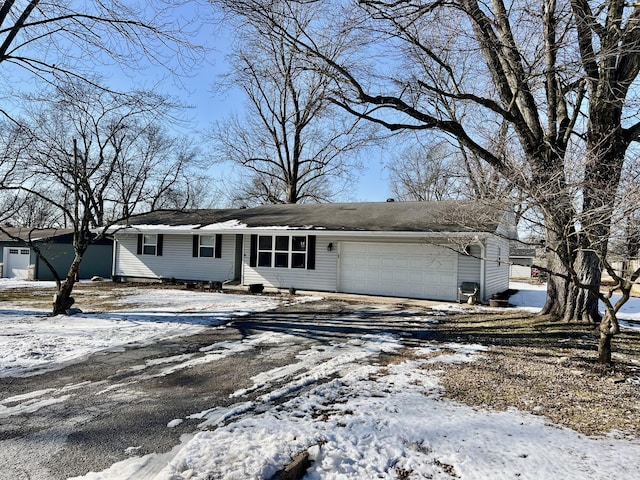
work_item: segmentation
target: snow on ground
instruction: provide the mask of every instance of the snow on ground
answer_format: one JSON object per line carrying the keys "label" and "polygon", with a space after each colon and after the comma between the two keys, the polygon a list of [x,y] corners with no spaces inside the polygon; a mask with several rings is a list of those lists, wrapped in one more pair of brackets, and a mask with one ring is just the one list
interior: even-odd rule
{"label": "snow on ground", "polygon": [[[443,398],[437,371],[419,368],[426,363],[482,361],[483,345],[435,344],[412,349],[404,362],[380,368],[369,360],[379,353],[397,351],[401,346],[400,338],[372,333],[350,341],[324,343],[299,353],[295,363],[255,375],[253,385],[230,395],[237,402],[229,407],[193,412],[190,418],[202,419],[199,431],[186,438],[170,452],[135,457],[135,444],[128,449],[133,457],[102,472],[92,472],[80,478],[87,480],[154,479],[158,480],[237,479],[267,479],[290,462],[292,457],[307,449],[313,462],[304,479],[406,478],[463,479],[529,479],[552,478],[577,479],[636,478],[640,467],[640,441],[586,437],[566,428],[550,425],[545,418],[513,410],[494,412],[471,408]],[[23,375],[61,366],[95,351],[118,348],[132,342],[152,342],[162,338],[193,333],[207,325],[218,325],[233,314],[273,308],[274,298],[176,291],[169,297],[161,292],[140,289],[128,300],[133,308],[108,314],[44,317],[10,307],[0,312],[0,375]],[[286,345],[297,341],[294,336],[278,332],[264,332],[236,341],[223,342],[206,349],[209,361],[270,343]],[[510,299],[518,308],[539,309],[544,302],[544,289],[526,284],[514,284],[520,291]],[[38,409],[49,395],[45,390],[3,400],[13,405],[0,409],[5,418],[13,413],[1,409]],[[634,298],[622,314],[629,321],[640,319],[640,302]],[[189,363],[191,357],[168,358],[166,374]],[[166,428],[173,428],[185,419],[170,420]],[[255,400],[247,401],[246,393],[258,393]]]}
{"label": "snow on ground", "polygon": [[[512,282],[509,287],[517,290],[519,292],[509,298],[510,303],[518,307],[529,311],[536,312],[540,311],[545,304],[546,296],[546,285],[533,285],[526,283]],[[617,315],[621,327],[631,329],[640,330],[640,298],[635,297],[631,297],[621,308]],[[613,294],[612,301],[614,304],[620,298],[620,294]],[[600,302],[600,310],[603,314],[606,307]]]}
{"label": "snow on ground", "polygon": [[[181,448],[175,448],[169,461],[166,455],[154,454],[119,462],[103,472],[93,472],[77,479],[92,480],[152,478],[156,480],[269,479],[301,452],[308,451],[313,462],[304,480],[325,480],[384,478],[405,478],[462,479],[579,479],[634,478],[640,466],[640,443],[610,438],[590,438],[565,428],[551,425],[542,417],[511,410],[498,412],[474,409],[442,398],[438,373],[420,368],[424,363],[481,361],[484,346],[450,344],[413,349],[413,358],[398,364],[382,367],[363,363],[364,352],[392,351],[400,346],[391,336],[370,336],[346,345],[324,345],[324,354],[354,358],[333,369],[309,359],[318,353],[300,354],[293,370],[309,370],[291,378],[291,392],[299,386],[295,379],[338,373],[338,377],[292,396],[280,405],[267,404],[269,398],[259,398],[254,402],[240,402],[230,407],[216,408],[193,415],[207,420],[200,425],[205,429],[186,440]],[[282,378],[281,368],[256,376],[254,386],[265,387],[270,380]],[[243,395],[241,390],[230,396]]]}
{"label": "snow on ground", "polygon": [[[545,304],[546,296],[546,284],[532,284],[521,282],[510,282],[510,288],[518,291],[509,298],[509,303],[519,309],[534,313],[539,312]],[[640,330],[640,298],[635,297],[631,297],[621,308],[617,316],[622,328],[626,328]],[[466,305],[461,305],[452,303],[433,306],[435,310],[450,312],[468,312],[473,309]],[[476,311],[504,311],[501,308],[491,309],[487,307],[477,306]],[[614,294],[612,300],[614,304],[620,298],[620,294]],[[604,314],[604,305],[600,302],[600,311]]]}
{"label": "snow on ground", "polygon": [[[149,289],[131,289],[132,294],[120,302],[136,306],[131,308],[102,314],[79,313],[71,316],[61,315],[49,318],[46,311],[35,312],[7,302],[0,302],[0,376],[14,376],[38,374],[78,361],[90,354],[100,351],[111,351],[133,344],[149,344],[172,337],[194,334],[207,327],[221,325],[232,316],[275,308],[281,301],[273,297],[224,294],[216,294],[175,290],[168,296],[166,291]],[[22,287],[26,285],[33,287],[54,282],[25,282],[15,281],[16,285]],[[11,282],[3,281],[0,288],[9,288]]]}

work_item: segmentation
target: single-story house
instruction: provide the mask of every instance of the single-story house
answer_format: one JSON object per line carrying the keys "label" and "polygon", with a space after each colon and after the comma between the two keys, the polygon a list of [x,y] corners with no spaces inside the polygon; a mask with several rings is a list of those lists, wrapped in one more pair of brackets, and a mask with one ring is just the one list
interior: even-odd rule
{"label": "single-story house", "polygon": [[[73,240],[73,229],[40,229],[8,227],[3,227],[4,232],[0,230],[0,249],[2,253],[2,264],[0,264],[0,277],[30,280],[53,280],[54,277],[47,265],[39,258],[35,251],[30,245],[29,240],[38,247],[48,261],[52,264],[60,278],[66,277],[70,265],[74,257]],[[84,256],[80,269],[80,278],[87,279],[97,276],[109,278],[111,271],[111,265],[113,242],[111,238],[104,238],[89,246]]]}
{"label": "single-story house", "polygon": [[261,284],[267,287],[395,296],[442,300],[456,300],[459,285],[463,282],[476,282],[480,288],[480,299],[486,302],[493,294],[509,289],[509,239],[515,232],[514,215],[510,210],[480,201],[444,201],[440,202],[403,202],[265,205],[253,208],[175,211],[159,211],[134,217],[125,224],[115,226],[110,230],[114,238],[113,275],[115,279],[129,280],[228,281],[235,280],[244,285]]}

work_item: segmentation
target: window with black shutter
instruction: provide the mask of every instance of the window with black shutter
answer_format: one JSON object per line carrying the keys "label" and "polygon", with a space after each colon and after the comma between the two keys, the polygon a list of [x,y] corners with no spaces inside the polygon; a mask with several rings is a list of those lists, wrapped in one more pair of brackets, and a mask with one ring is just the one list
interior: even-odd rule
{"label": "window with black shutter", "polygon": [[252,235],[250,247],[250,266],[255,267],[287,268],[302,269],[315,269],[315,236],[311,235]]}

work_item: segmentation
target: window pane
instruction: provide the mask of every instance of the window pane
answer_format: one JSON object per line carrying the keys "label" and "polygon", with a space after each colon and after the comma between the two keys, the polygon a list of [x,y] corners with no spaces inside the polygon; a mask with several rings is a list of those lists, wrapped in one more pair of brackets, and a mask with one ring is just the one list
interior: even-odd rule
{"label": "window pane", "polygon": [[288,253],[276,253],[275,256],[275,267],[279,267],[286,268],[288,267]]}
{"label": "window pane", "polygon": [[143,254],[146,255],[156,255],[156,246],[154,245],[145,245],[143,249]]}
{"label": "window pane", "polygon": [[201,247],[214,247],[215,239],[215,237],[209,236],[200,236],[199,238]]}
{"label": "window pane", "polygon": [[258,266],[263,267],[271,267],[271,252],[260,252],[258,256]]}
{"label": "window pane", "polygon": [[292,250],[295,251],[306,251],[306,237],[302,236],[295,236],[293,237],[292,238]]}
{"label": "window pane", "polygon": [[276,250],[281,251],[288,251],[289,247],[289,237],[287,236],[276,236]]}
{"label": "window pane", "polygon": [[259,236],[259,250],[271,250],[272,248],[272,237],[270,236]]}
{"label": "window pane", "polygon": [[293,253],[292,256],[292,268],[306,268],[306,254],[304,253]]}
{"label": "window pane", "polygon": [[213,257],[214,255],[214,248],[212,247],[207,247],[201,246],[200,249],[200,257]]}
{"label": "window pane", "polygon": [[145,234],[143,243],[146,245],[155,245],[157,242],[157,235],[153,234]]}

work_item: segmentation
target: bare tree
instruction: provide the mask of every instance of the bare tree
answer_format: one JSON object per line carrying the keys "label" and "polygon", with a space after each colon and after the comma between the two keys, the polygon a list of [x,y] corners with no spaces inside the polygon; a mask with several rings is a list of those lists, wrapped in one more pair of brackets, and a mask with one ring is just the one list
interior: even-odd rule
{"label": "bare tree", "polygon": [[[111,209],[109,219],[128,218],[134,213],[144,210],[155,210],[164,208],[181,209],[191,204],[191,179],[194,174],[193,168],[197,162],[198,150],[185,138],[174,137],[152,120],[135,112],[131,115],[125,112],[122,126],[108,137],[109,142],[105,147],[114,152],[113,177],[103,195]],[[95,131],[96,137],[101,133]]]}
{"label": "bare tree", "polygon": [[443,141],[437,141],[432,144],[424,145],[419,142],[404,149],[385,165],[390,171],[391,188],[397,200],[424,201],[435,201],[458,198],[459,188],[459,174],[457,160],[449,145]]}
{"label": "bare tree", "polygon": [[26,200],[15,193],[5,190],[8,185],[15,184],[21,173],[20,162],[20,156],[27,143],[25,137],[23,128],[7,119],[0,121],[0,224],[11,222],[14,214]]}
{"label": "bare tree", "polygon": [[27,227],[38,229],[53,228],[60,227],[62,223],[62,213],[57,210],[53,205],[36,196],[21,194],[12,190],[7,190],[3,198],[12,199],[12,208],[5,210],[11,214],[6,223],[12,226]]}
{"label": "bare tree", "polygon": [[[186,6],[198,4],[196,0],[143,3],[139,4],[117,0],[76,2],[53,1],[45,3],[39,0],[22,1],[6,0],[0,7],[0,74],[7,79],[6,85],[20,88],[19,82],[10,81],[11,77],[33,79],[42,87],[42,82],[53,83],[63,77],[91,82],[98,66],[118,64],[124,69],[132,69],[142,65],[143,61],[164,66],[177,74],[183,69],[187,71],[202,58],[203,49],[194,45],[190,40],[195,32],[196,21],[202,22],[202,12],[193,11],[192,17],[188,18]],[[8,115],[8,111],[1,109],[2,113]]]}
{"label": "bare tree", "polygon": [[[553,275],[548,283],[548,300],[543,312],[564,320],[599,321],[597,298],[591,292],[599,288],[601,268],[598,258],[605,258],[615,198],[626,150],[637,139],[640,125],[633,101],[640,60],[640,6],[612,0],[599,1],[577,0],[568,1],[544,0],[541,9],[534,9],[526,2],[458,0],[426,3],[364,0],[357,3],[319,0],[313,4],[325,6],[326,20],[304,29],[304,35],[291,36],[287,27],[296,16],[295,2],[263,2],[259,0],[220,0],[226,7],[260,20],[268,34],[288,41],[316,61],[316,68],[335,80],[335,101],[355,115],[393,130],[436,130],[454,137],[464,148],[526,192],[544,216]],[[566,160],[575,149],[585,152],[580,174],[585,180],[579,193],[568,185]],[[507,156],[486,138],[491,125],[496,138],[504,128],[518,143],[518,155]],[[354,49],[339,58],[327,53],[323,40],[329,37],[349,38]],[[593,231],[588,233],[575,219],[587,218],[593,210],[601,222],[586,222]],[[354,68],[353,57],[363,51],[371,55]],[[577,241],[588,243],[588,248],[576,248]],[[576,275],[569,275],[566,265],[571,265]],[[292,6],[283,14],[283,4]]]}
{"label": "bare tree", "polygon": [[[214,127],[213,136],[221,161],[230,161],[241,169],[242,183],[234,186],[236,203],[294,203],[327,200],[353,178],[358,168],[356,157],[358,150],[372,142],[371,126],[354,117],[346,115],[328,100],[330,79],[311,68],[303,54],[281,39],[262,35],[261,26],[248,21],[239,25],[235,53],[230,56],[231,71],[223,81],[241,88],[247,99],[247,111],[242,118],[234,117]],[[283,26],[292,37],[302,33],[304,28],[314,21],[313,9],[298,4],[297,10],[301,24],[291,23]],[[331,55],[337,55],[341,48],[340,40],[335,41]]]}
{"label": "bare tree", "polygon": [[[620,331],[617,314],[630,297],[632,289],[639,285],[640,273],[640,226],[637,210],[640,203],[640,169],[629,161],[622,173],[623,180],[614,198],[615,208],[611,212],[603,199],[600,208],[593,208],[586,212],[575,211],[576,217],[573,222],[580,227],[570,232],[555,232],[567,236],[567,240],[558,246],[562,251],[552,251],[550,246],[546,246],[547,251],[566,262],[565,266],[567,279],[602,303],[605,313],[598,327],[599,336],[598,349],[599,361],[604,364],[612,364],[612,341]],[[584,255],[593,255],[602,266],[607,278],[606,283],[595,286],[585,280],[581,272],[575,268],[576,262],[570,260]],[[607,238],[591,237],[603,223],[611,227]],[[540,269],[554,275],[560,275],[553,268],[545,265],[535,265]],[[579,181],[571,186],[578,191],[582,191],[587,187]],[[535,225],[537,221],[533,216],[527,219]],[[598,244],[604,241],[608,243],[606,248]],[[565,249],[574,249],[568,253]]]}
{"label": "bare tree", "polygon": [[[90,244],[102,238],[108,226],[125,215],[152,208],[167,190],[184,188],[191,158],[179,154],[170,155],[173,140],[168,137],[160,137],[155,122],[170,112],[176,106],[161,97],[148,92],[120,95],[101,89],[91,89],[82,81],[59,84],[56,89],[40,99],[45,105],[33,111],[29,122],[29,145],[21,153],[23,176],[10,188],[46,202],[62,214],[65,225],[73,229],[73,245],[75,254],[64,280],[58,282],[58,291],[53,308],[54,315],[63,312],[72,304],[71,295],[83,256]],[[154,149],[149,148],[150,131],[155,143]],[[131,178],[126,173],[128,168],[131,172]]]}
{"label": "bare tree", "polygon": [[[526,201],[515,186],[491,166],[486,164],[472,152],[456,142],[451,142],[445,138],[441,138],[429,132],[427,144],[413,135],[396,138],[396,143],[410,142],[410,146],[401,151],[386,165],[391,173],[390,178],[394,194],[401,200],[428,201],[437,201],[447,199],[510,199],[516,210],[516,218],[520,218],[527,208]],[[496,139],[496,141],[506,145],[506,139]]]}

